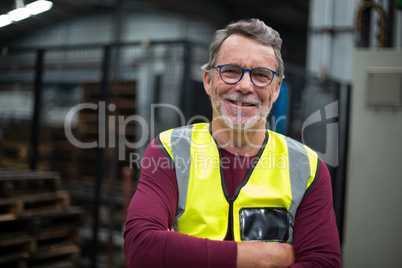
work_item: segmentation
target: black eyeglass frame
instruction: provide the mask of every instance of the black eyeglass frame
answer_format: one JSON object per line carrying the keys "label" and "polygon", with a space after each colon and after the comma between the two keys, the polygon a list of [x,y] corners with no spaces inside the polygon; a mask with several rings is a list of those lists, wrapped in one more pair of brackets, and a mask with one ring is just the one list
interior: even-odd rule
{"label": "black eyeglass frame", "polygon": [[[269,68],[259,67],[252,69],[246,69],[234,64],[225,64],[223,65],[213,66],[212,69],[220,68],[219,69],[219,74],[222,80],[223,81],[227,84],[233,85],[238,83],[239,82],[240,82],[243,77],[245,72],[248,72],[250,76],[250,79],[253,85],[254,85],[261,88],[266,87],[270,85],[274,79],[275,75],[279,74],[277,72],[270,69]],[[254,82],[251,75],[252,71],[256,70],[258,69],[264,69],[269,71],[273,74],[272,77],[271,81],[266,85],[264,86],[260,86],[254,83]],[[242,71],[242,73],[238,81],[233,83],[226,82],[223,78],[221,72],[222,68],[226,66],[232,66],[240,68]]]}

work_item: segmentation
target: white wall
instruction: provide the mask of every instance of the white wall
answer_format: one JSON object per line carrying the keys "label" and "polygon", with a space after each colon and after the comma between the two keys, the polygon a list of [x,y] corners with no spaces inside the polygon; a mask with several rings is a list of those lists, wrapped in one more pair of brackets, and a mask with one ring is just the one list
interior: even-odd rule
{"label": "white wall", "polygon": [[[402,165],[402,109],[385,107],[373,108],[366,105],[368,87],[367,82],[367,68],[372,66],[379,67],[399,67],[402,71],[402,51],[383,51],[357,50],[354,57],[354,73],[352,93],[350,131],[350,142],[348,158],[348,164],[345,221],[344,228],[345,232],[343,250],[343,262],[345,268],[363,267],[367,268],[388,267],[401,267],[402,213],[401,205],[402,175],[401,169]],[[383,86],[387,87],[386,81]]]}

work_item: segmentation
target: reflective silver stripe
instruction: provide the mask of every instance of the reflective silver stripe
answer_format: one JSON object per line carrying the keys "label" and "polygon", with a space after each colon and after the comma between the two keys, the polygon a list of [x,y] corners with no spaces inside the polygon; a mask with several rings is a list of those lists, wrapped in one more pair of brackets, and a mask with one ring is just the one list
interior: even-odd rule
{"label": "reflective silver stripe", "polygon": [[185,127],[177,128],[172,131],[171,138],[171,150],[173,158],[174,163],[178,189],[178,203],[175,218],[174,224],[174,228],[177,232],[177,220],[181,217],[185,210],[188,188],[191,166],[191,148],[192,130],[192,126],[187,126]]}
{"label": "reflective silver stripe", "polygon": [[289,242],[293,244],[293,229],[296,211],[305,193],[309,179],[311,175],[310,170],[309,158],[307,152],[302,143],[296,141],[288,137],[284,137],[287,143],[289,158],[289,174],[291,186],[292,200],[290,205],[289,212],[293,217],[291,220],[292,227],[290,231]]}

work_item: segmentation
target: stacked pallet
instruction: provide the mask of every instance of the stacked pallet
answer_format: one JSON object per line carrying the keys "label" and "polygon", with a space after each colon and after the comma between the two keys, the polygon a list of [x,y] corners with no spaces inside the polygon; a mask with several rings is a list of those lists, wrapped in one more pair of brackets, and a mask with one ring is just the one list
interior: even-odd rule
{"label": "stacked pallet", "polygon": [[80,253],[78,228],[82,223],[84,213],[79,207],[71,207],[69,193],[60,189],[60,178],[58,173],[52,172],[43,172],[21,171],[10,169],[0,169],[0,267],[14,267],[18,268],[31,267],[75,267]]}
{"label": "stacked pallet", "polygon": [[[101,100],[101,84],[94,82],[83,83],[81,86],[83,90],[82,103],[96,105],[97,109],[84,109],[80,110],[76,132],[78,140],[85,143],[93,142],[97,142],[97,146],[88,149],[76,148],[76,157],[78,165],[78,171],[81,180],[93,182],[97,171],[98,146],[103,148],[104,157],[103,174],[107,177],[113,176],[117,178],[122,178],[121,169],[130,165],[129,160],[130,148],[124,148],[124,155],[125,160],[118,159],[119,151],[123,149],[118,147],[125,142],[135,143],[136,138],[136,123],[126,119],[136,114],[136,81],[114,81],[109,84],[107,95],[107,102]],[[121,186],[121,180],[117,183]]]}
{"label": "stacked pallet", "polygon": [[[123,215],[125,211],[123,193],[123,189],[133,193],[134,187],[123,185],[123,170],[130,166],[129,159],[129,154],[136,151],[130,148],[118,146],[127,141],[132,143],[136,141],[136,127],[135,122],[130,122],[129,117],[136,114],[136,81],[112,81],[108,86],[105,103],[101,97],[101,83],[89,82],[81,84],[82,90],[82,104],[89,104],[97,109],[83,109],[79,111],[76,133],[77,140],[87,143],[96,141],[98,145],[93,148],[75,148],[75,158],[77,162],[78,180],[69,182],[64,184],[71,194],[73,200],[88,211],[99,211],[99,223],[98,227],[99,235],[99,245],[98,254],[100,259],[105,258],[110,267],[117,267],[118,263],[122,264],[122,228],[124,221]],[[94,225],[88,224],[82,228],[83,243],[82,250],[82,259],[86,258],[86,251],[90,252],[92,240],[91,231]],[[99,165],[99,146],[103,149],[103,156],[101,166],[102,171],[100,199],[100,204],[93,204]],[[137,170],[130,169],[130,177],[125,180],[134,180]],[[125,160],[119,159],[119,153],[124,150]]]}
{"label": "stacked pallet", "polygon": [[[12,121],[11,123],[7,124],[4,128],[2,132],[0,162],[0,167],[12,167],[22,169],[29,169],[30,153],[30,140],[31,126],[27,121],[17,122]],[[45,151],[48,149],[39,146],[38,151]]]}
{"label": "stacked pallet", "polygon": [[[41,171],[55,171],[59,172],[63,175],[63,179],[67,179],[76,178],[77,174],[77,170],[74,157],[74,147],[67,139],[64,132],[64,128],[60,127],[55,127],[43,126],[40,130],[40,139],[38,145],[38,154],[37,169]],[[24,169],[29,169],[30,158],[31,130],[31,126],[29,122],[19,121],[21,122],[11,122],[2,130],[2,138],[0,142],[1,153],[0,156],[0,167]]]}

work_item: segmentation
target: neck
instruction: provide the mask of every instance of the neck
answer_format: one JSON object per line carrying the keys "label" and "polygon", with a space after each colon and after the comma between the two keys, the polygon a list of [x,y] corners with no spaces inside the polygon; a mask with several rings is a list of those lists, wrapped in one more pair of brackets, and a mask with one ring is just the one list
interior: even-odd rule
{"label": "neck", "polygon": [[234,128],[230,128],[223,123],[222,121],[218,120],[212,120],[212,134],[216,141],[219,146],[234,154],[253,156],[251,155],[257,155],[265,139],[266,133],[265,121],[259,123],[256,127],[248,129]]}

